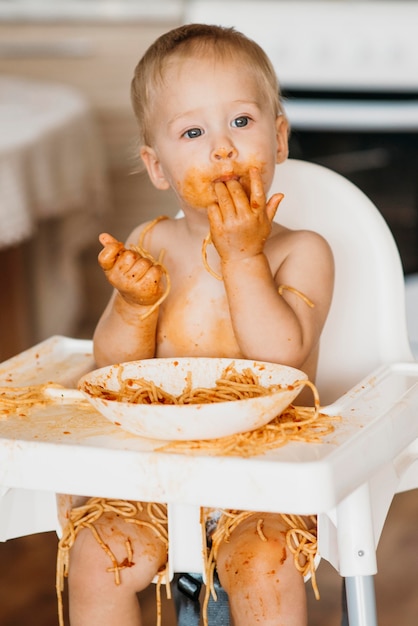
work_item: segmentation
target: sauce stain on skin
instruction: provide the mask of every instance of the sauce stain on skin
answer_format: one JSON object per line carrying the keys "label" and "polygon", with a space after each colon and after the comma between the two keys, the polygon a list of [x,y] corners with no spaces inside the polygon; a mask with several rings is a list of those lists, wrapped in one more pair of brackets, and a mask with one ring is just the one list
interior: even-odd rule
{"label": "sauce stain on skin", "polygon": [[205,208],[216,202],[216,198],[213,186],[213,178],[210,174],[196,168],[191,168],[181,186],[181,194],[190,205]]}
{"label": "sauce stain on skin", "polygon": [[[191,279],[180,287],[174,290],[170,297],[169,308],[170,314],[165,316],[165,306],[161,308],[159,323],[157,333],[158,357],[175,355],[180,356],[211,356],[237,358],[241,356],[234,335],[224,292],[220,290],[207,299],[207,290],[194,287],[199,286],[199,280]],[[202,301],[208,302],[202,310]],[[210,276],[208,280],[212,280]]]}
{"label": "sauce stain on skin", "polygon": [[[205,169],[194,167],[188,171],[182,184],[178,181],[178,186],[181,194],[188,203],[192,206],[206,208],[218,201],[214,191],[214,181],[218,180],[222,181],[223,176],[227,177],[232,175],[238,179],[242,186],[247,196],[250,197],[250,180],[249,169],[255,168],[262,172],[263,168],[263,164],[256,157],[251,157],[250,162],[245,164],[239,164],[235,162],[222,163],[222,170],[212,171]],[[252,208],[258,208],[257,202]]]}

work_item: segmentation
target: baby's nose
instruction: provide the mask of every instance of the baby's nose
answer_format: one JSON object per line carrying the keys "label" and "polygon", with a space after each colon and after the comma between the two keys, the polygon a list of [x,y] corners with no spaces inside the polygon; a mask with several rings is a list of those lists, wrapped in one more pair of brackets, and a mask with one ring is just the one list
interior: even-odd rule
{"label": "baby's nose", "polygon": [[213,157],[214,159],[220,161],[218,160],[234,159],[237,155],[236,149],[232,146],[227,146],[229,147],[223,146],[225,147],[220,147],[214,150],[213,153]]}

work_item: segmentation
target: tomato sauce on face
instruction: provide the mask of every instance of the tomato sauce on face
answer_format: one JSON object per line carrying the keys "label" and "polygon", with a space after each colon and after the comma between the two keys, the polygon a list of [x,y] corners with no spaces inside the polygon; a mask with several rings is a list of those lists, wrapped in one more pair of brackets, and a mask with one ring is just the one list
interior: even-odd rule
{"label": "tomato sauce on face", "polygon": [[263,164],[254,157],[249,163],[242,165],[232,162],[226,168],[226,164],[222,164],[222,171],[208,170],[203,168],[193,167],[188,170],[183,182],[179,184],[179,191],[186,202],[192,206],[206,208],[217,201],[214,189],[214,183],[217,181],[227,180],[230,178],[234,178],[238,180],[242,186],[247,196],[250,197],[250,183],[249,168],[256,168],[263,172]]}

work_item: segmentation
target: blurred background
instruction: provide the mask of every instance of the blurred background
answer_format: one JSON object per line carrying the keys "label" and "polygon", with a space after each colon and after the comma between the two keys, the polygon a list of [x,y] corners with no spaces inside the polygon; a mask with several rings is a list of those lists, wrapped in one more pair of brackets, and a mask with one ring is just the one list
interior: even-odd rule
{"label": "blurred background", "polygon": [[[418,354],[418,38],[418,2],[414,0],[221,0],[0,0],[0,362],[54,333],[89,338],[111,292],[97,264],[98,234],[106,230],[123,241],[136,224],[160,214],[174,215],[177,209],[169,192],[157,192],[138,169],[135,120],[131,111],[129,89],[134,66],[149,44],[163,32],[184,22],[201,21],[233,25],[258,41],[269,54],[277,70],[291,126],[290,156],[322,163],[351,179],[374,201],[389,224],[400,251],[407,288],[407,312],[412,347]],[[0,625],[5,626],[56,625],[54,578],[56,537],[48,533],[0,544]],[[418,600],[413,588],[418,571],[418,499],[414,493],[396,496],[379,548],[379,573],[376,577],[379,625],[415,626],[418,619]],[[340,579],[330,566],[322,562],[319,571],[321,602],[310,599],[310,626],[336,626],[340,619]],[[154,623],[153,589],[145,595],[146,625]],[[172,621],[172,606],[164,611],[166,623]]]}

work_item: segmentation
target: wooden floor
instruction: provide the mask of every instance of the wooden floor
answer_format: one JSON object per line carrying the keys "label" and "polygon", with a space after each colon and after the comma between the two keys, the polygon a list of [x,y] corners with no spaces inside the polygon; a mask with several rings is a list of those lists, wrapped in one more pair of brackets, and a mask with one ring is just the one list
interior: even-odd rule
{"label": "wooden floor", "polygon": [[[57,540],[54,533],[46,533],[9,541],[0,545],[0,626],[57,626],[57,607],[55,593],[55,561]],[[397,495],[389,513],[378,549],[378,563],[379,571],[376,577],[376,593],[379,626],[416,626],[418,622],[418,491]],[[341,591],[341,578],[329,564],[322,560],[318,572],[318,581],[322,600],[315,601],[308,582],[307,587],[309,607],[309,626],[339,626],[341,617],[340,603]],[[141,594],[141,603],[143,608],[144,626],[155,626],[155,589],[152,585],[147,592]],[[175,622],[172,603],[165,601],[163,608],[163,626],[173,626]]]}

